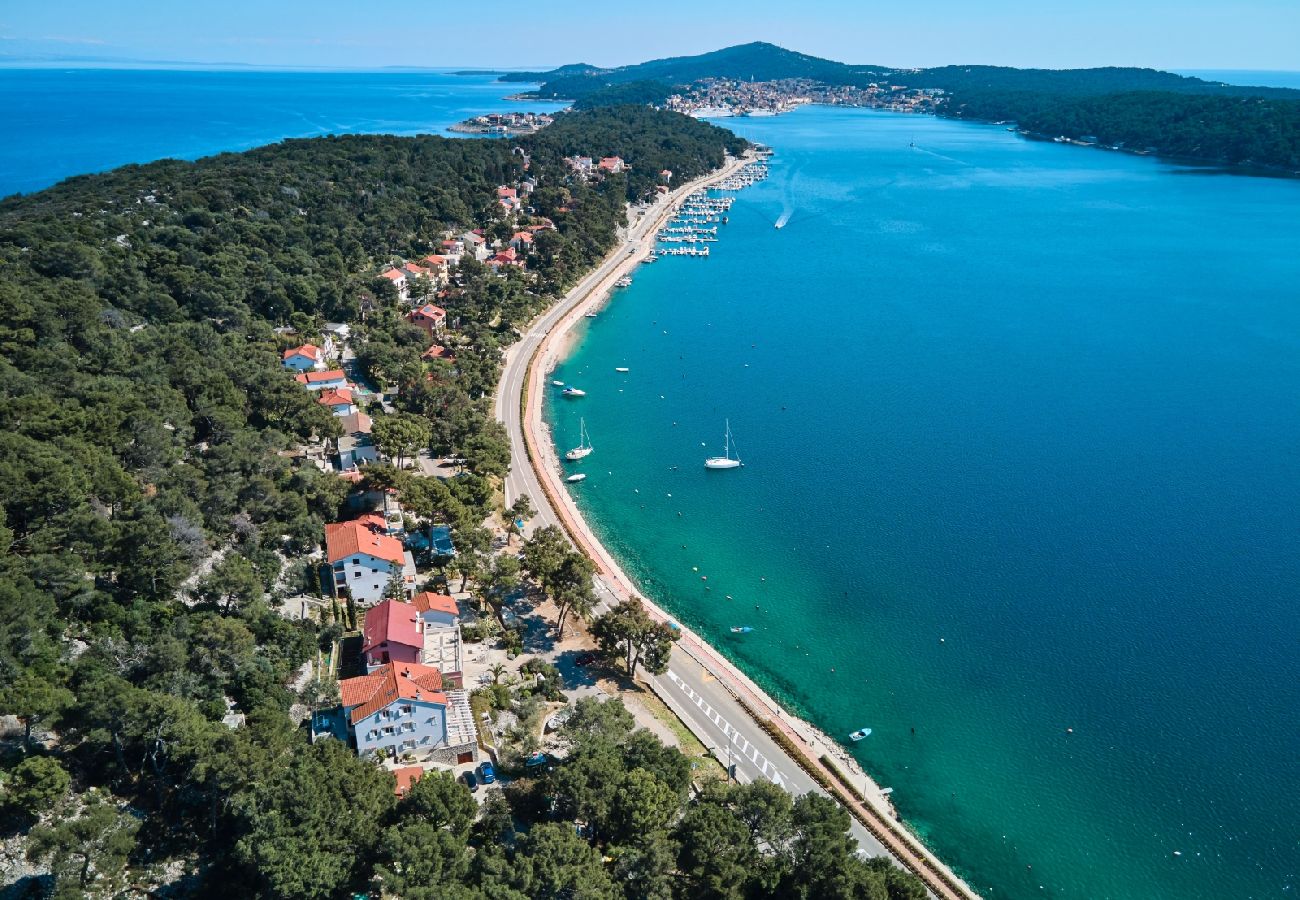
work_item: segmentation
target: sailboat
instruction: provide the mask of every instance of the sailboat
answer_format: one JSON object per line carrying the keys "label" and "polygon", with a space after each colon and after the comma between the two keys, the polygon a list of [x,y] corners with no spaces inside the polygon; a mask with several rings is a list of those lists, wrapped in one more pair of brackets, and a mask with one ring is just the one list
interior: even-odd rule
{"label": "sailboat", "polygon": [[711,469],[729,469],[739,467],[743,464],[740,459],[731,457],[733,442],[728,420],[727,419],[724,441],[724,455],[720,457],[710,457],[705,460],[705,467]]}
{"label": "sailboat", "polygon": [[584,458],[593,452],[593,448],[590,442],[589,436],[585,428],[585,419],[580,419],[580,442],[579,446],[566,452],[565,459],[569,461],[577,461]]}

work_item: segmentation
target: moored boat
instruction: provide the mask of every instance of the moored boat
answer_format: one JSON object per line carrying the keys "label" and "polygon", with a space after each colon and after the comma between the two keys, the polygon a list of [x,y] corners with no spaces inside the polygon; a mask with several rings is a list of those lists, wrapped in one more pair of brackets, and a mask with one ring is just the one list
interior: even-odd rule
{"label": "moored boat", "polygon": [[710,457],[705,460],[705,467],[711,469],[730,469],[739,467],[743,465],[737,454],[736,458],[731,457],[733,443],[728,420],[727,419],[724,440],[724,455],[720,457]]}
{"label": "moored boat", "polygon": [[631,370],[627,367],[615,367],[615,371],[619,373],[626,373]]}
{"label": "moored boat", "polygon": [[730,630],[732,633],[739,634],[746,634],[752,632],[754,629],[750,626],[732,626]]}
{"label": "moored boat", "polygon": [[585,396],[586,392],[575,387],[570,386],[564,388],[562,392],[561,392],[563,396],[576,398]]}
{"label": "moored boat", "polygon": [[584,473],[576,473],[565,478],[567,483],[577,483],[586,479],[587,475]]}
{"label": "moored boat", "polygon": [[580,442],[579,446],[567,451],[564,458],[569,461],[577,461],[582,459],[591,454],[594,449],[590,442],[589,436],[585,428],[585,419],[580,419]]}
{"label": "moored boat", "polygon": [[849,737],[854,741],[860,741],[871,735],[873,729],[869,728],[863,728],[850,733]]}

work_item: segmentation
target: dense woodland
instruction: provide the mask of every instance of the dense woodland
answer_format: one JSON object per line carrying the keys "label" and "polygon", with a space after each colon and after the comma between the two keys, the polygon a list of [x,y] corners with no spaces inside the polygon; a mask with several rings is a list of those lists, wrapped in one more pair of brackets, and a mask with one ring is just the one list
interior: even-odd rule
{"label": "dense woodland", "polygon": [[[370,486],[399,485],[408,508],[453,521],[462,550],[459,574],[494,588],[510,574],[486,567],[484,529],[509,457],[504,433],[487,412],[502,349],[524,323],[614,245],[626,204],[664,167],[691,178],[743,146],[732,134],[682,116],[625,108],[564,116],[549,130],[520,142],[353,136],[294,141],[190,163],[166,161],[72,179],[43,192],[0,202],[0,587],[0,714],[16,717],[20,729],[0,743],[0,863],[10,876],[24,861],[36,873],[10,886],[5,896],[107,897],[156,889],[163,896],[337,897],[354,890],[411,898],[774,896],[915,897],[917,882],[851,856],[845,814],[830,805],[747,789],[715,789],[691,802],[686,758],[632,729],[620,706],[574,716],[574,755],[537,778],[522,778],[479,819],[466,787],[434,776],[398,803],[391,777],[335,742],[309,745],[300,716],[329,698],[331,685],[290,679],[339,629],[281,617],[277,598],[319,588],[306,557],[342,510],[348,483],[297,458],[295,447],[335,433],[338,425],[280,366],[281,324],[309,335],[327,320],[352,323],[359,364],[396,395],[397,415],[376,419],[378,441],[465,458],[465,471],[448,482],[375,466]],[[377,269],[390,259],[429,253],[445,235],[476,226],[509,234],[494,190],[523,176],[527,153],[537,214],[552,218],[525,270],[502,278],[468,262],[444,299],[458,339],[456,366],[419,361],[422,344]],[[571,175],[562,155],[623,156],[632,173],[588,183]],[[562,589],[567,571],[590,572],[562,553],[547,574],[541,544],[530,552],[544,589]]]}

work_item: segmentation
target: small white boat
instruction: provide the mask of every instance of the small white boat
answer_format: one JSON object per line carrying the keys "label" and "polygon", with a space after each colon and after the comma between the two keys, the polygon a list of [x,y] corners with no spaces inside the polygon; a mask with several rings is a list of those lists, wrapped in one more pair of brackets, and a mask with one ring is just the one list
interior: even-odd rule
{"label": "small white boat", "polygon": [[560,380],[553,380],[552,385],[559,387],[565,387],[565,382]]}
{"label": "small white boat", "polygon": [[730,631],[735,634],[746,634],[752,632],[754,629],[750,626],[732,626]]}
{"label": "small white boat", "polygon": [[580,418],[580,442],[579,446],[566,452],[565,459],[569,461],[577,461],[582,459],[591,454],[594,449],[591,444],[590,440],[585,428],[585,420]]}
{"label": "small white boat", "polygon": [[598,314],[593,311],[583,314],[588,318],[596,318]]}
{"label": "small white boat", "polygon": [[863,728],[850,733],[849,737],[855,742],[860,741],[871,735],[873,729],[869,728]]}
{"label": "small white boat", "polygon": [[577,483],[586,479],[587,475],[584,473],[576,473],[566,478],[566,482],[571,483]]}
{"label": "small white boat", "polygon": [[727,420],[724,441],[724,455],[720,457],[710,457],[705,460],[705,467],[711,469],[730,469],[740,467],[742,463],[738,456],[732,459],[731,455],[733,442],[729,426],[729,420]]}
{"label": "small white boat", "polygon": [[568,397],[582,397],[586,395],[585,391],[582,390],[575,387],[567,387],[562,390],[562,395]]}
{"label": "small white boat", "polygon": [[615,371],[619,373],[626,373],[630,371],[629,367],[615,367]]}

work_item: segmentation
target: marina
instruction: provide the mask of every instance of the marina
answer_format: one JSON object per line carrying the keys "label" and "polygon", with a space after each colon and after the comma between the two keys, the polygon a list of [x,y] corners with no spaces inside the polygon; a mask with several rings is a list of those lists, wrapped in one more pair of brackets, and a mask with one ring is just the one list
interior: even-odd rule
{"label": "marina", "polygon": [[652,263],[665,256],[704,258],[710,257],[710,245],[719,241],[719,228],[729,222],[728,214],[735,200],[735,193],[764,181],[769,175],[768,160],[772,154],[768,151],[757,160],[746,163],[731,175],[719,181],[708,190],[697,191],[687,197],[674,217],[655,234],[656,248],[643,262]]}
{"label": "marina", "polygon": [[[601,440],[598,471],[573,492],[576,504],[619,559],[684,626],[709,636],[730,657],[867,764],[903,815],[983,888],[996,883],[1001,897],[1063,896],[1137,898],[1273,894],[1287,871],[1273,848],[1286,846],[1288,814],[1276,791],[1296,770],[1280,733],[1260,730],[1257,713],[1210,699],[1175,651],[1192,643],[1216,660],[1204,686],[1227,679],[1238,698],[1252,690],[1230,659],[1250,647],[1233,621],[1250,619],[1252,634],[1293,563],[1250,578],[1251,590],[1215,575],[1237,553],[1274,568],[1292,557],[1282,544],[1296,483],[1270,462],[1295,438],[1295,376],[1272,382],[1294,362],[1272,335],[1295,333],[1295,312],[1284,288],[1296,282],[1294,182],[1198,175],[1146,159],[1020,139],[1000,127],[811,106],[762,124],[779,148],[767,180],[736,194],[709,193],[732,206],[689,214],[719,228],[710,259],[643,270],[556,371],[591,390],[583,404],[550,404],[559,457],[574,444],[582,413]],[[1165,559],[1141,549],[1172,516],[1195,537],[1198,560],[1171,572],[1167,558],[1193,549],[1158,542]],[[1118,273],[1077,263],[1077,246],[1099,254],[1101,237],[1142,248]],[[1183,428],[1191,415],[1248,431],[1261,455]],[[715,430],[729,416],[746,466],[727,476],[700,463],[726,453]],[[1167,735],[1192,728],[1179,757],[1202,763],[1194,780],[1152,762],[1170,751]],[[1066,416],[1115,445],[1056,441],[1046,422]],[[1275,685],[1295,670],[1276,643],[1250,657]],[[1209,242],[1205,230],[1248,201],[1263,216]],[[1223,308],[1202,270],[1249,287],[1245,300]],[[1174,865],[1164,836],[1180,834],[1184,861],[1216,854],[1223,872]],[[1189,615],[1161,618],[1148,590],[1176,589]],[[1071,569],[1080,516],[1088,522],[1086,550],[1106,571]],[[1212,394],[1161,374],[1185,371],[1193,348]],[[1043,307],[1064,269],[1086,291]],[[1105,797],[1140,801],[1143,818],[1117,821]],[[1140,678],[1098,680],[1098,662],[1138,666]],[[1002,204],[1018,211],[972,232],[970,215]],[[1133,857],[1099,870],[1094,855],[1119,842]],[[1246,483],[1272,486],[1247,508],[1230,499]],[[1131,450],[1142,480],[1112,468],[1117,448]],[[1032,291],[1005,291],[1004,267],[1013,262]],[[627,363],[638,371],[612,386],[599,375]],[[1147,678],[1161,679],[1163,704],[1148,704]],[[1079,709],[1079,684],[1096,693],[1100,705]],[[791,311],[798,290],[815,293],[819,303]],[[1193,339],[1190,348],[1158,339],[1172,329]],[[1223,767],[1205,764],[1207,746],[1223,756]],[[1217,351],[1227,340],[1245,370]],[[990,347],[1020,362],[995,366]],[[1168,428],[1196,445],[1169,446]],[[1235,535],[1230,552],[1210,533]],[[1031,633],[1053,652],[1024,646]],[[871,249],[845,258],[846,243]],[[1222,840],[1225,829],[1257,838]],[[869,303],[854,288],[869,279]]]}

